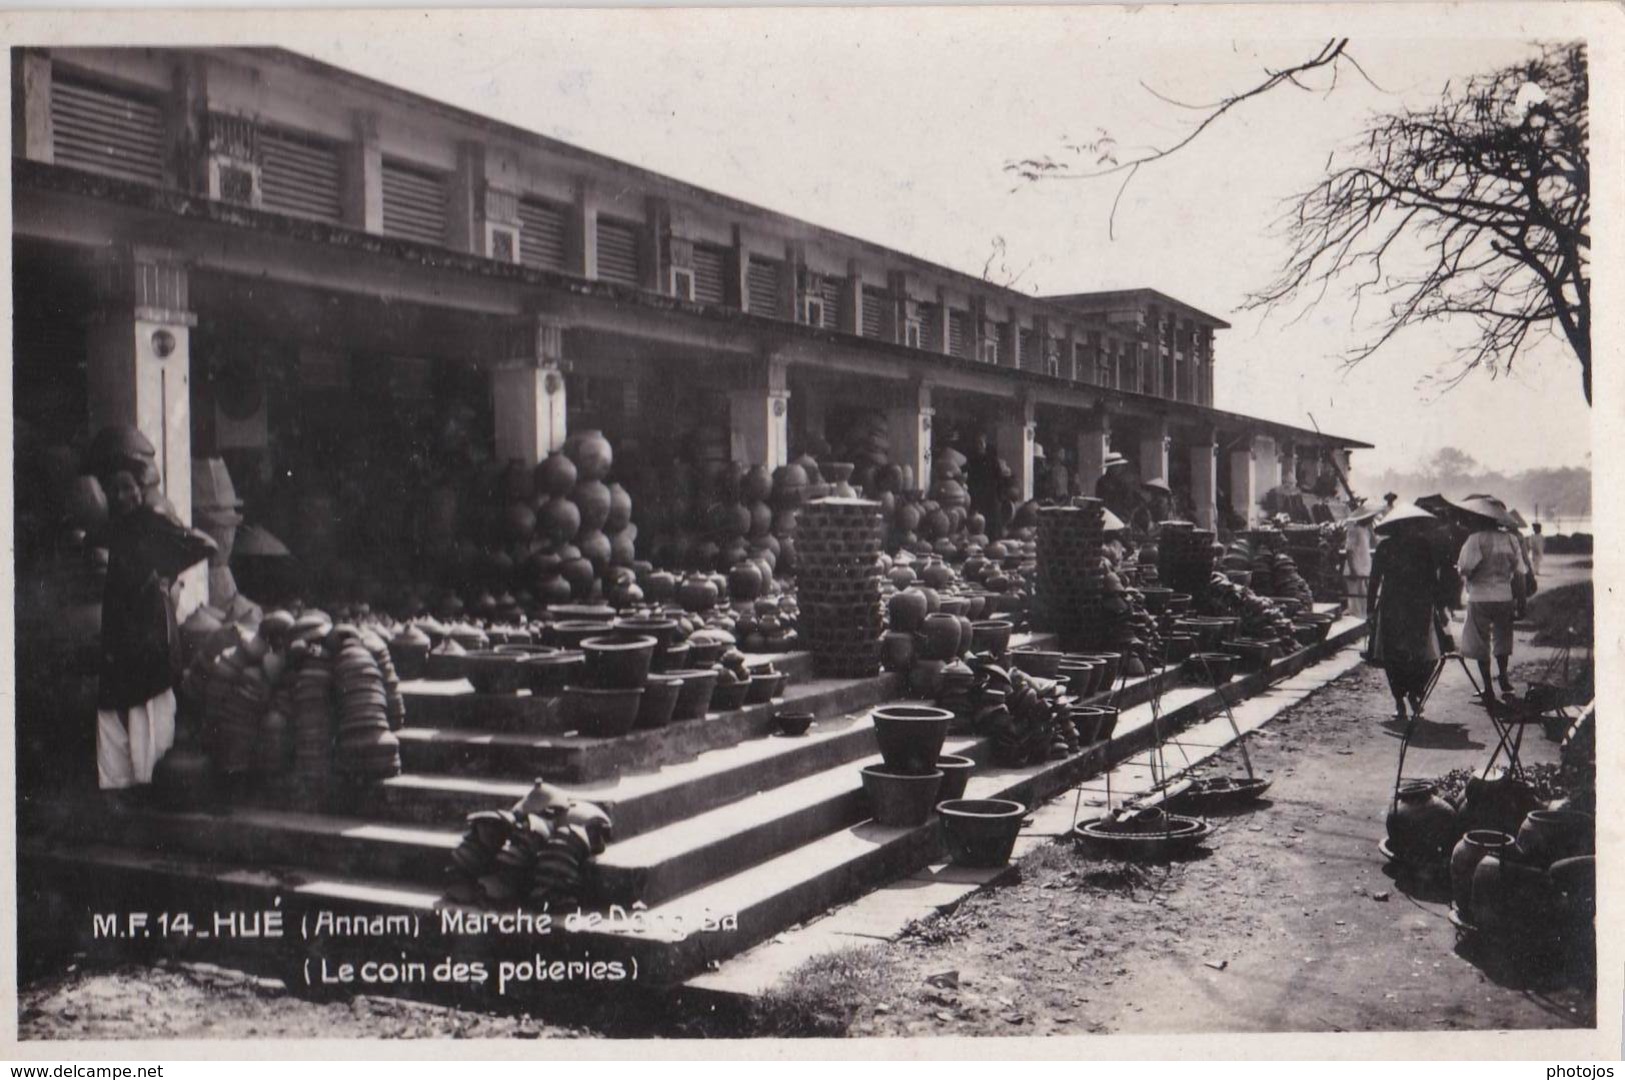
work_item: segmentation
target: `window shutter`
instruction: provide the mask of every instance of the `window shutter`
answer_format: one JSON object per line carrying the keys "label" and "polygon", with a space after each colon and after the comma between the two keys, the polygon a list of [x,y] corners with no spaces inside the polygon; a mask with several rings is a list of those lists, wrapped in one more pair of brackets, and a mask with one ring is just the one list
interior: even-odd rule
{"label": "window shutter", "polygon": [[263,128],[259,135],[262,167],[261,180],[261,202],[265,210],[334,222],[342,219],[342,168],[337,148],[331,144],[289,133]]}
{"label": "window shutter", "polygon": [[1040,355],[1037,337],[1034,330],[1030,328],[1021,328],[1018,332],[1019,341],[1018,348],[1019,368],[1026,370],[1043,370],[1043,360]]}
{"label": "window shutter", "polygon": [[382,170],[382,205],[384,234],[436,245],[444,245],[448,201],[444,177],[439,174],[397,162],[385,160]]}
{"label": "window shutter", "polygon": [[640,225],[600,216],[597,220],[597,279],[638,287],[642,284],[640,269]]}
{"label": "window shutter", "polygon": [[948,351],[953,355],[959,357],[968,357],[967,338],[967,332],[968,312],[961,309],[950,308],[948,324],[949,347]]}
{"label": "window shutter", "polygon": [[820,294],[823,300],[824,312],[823,327],[827,329],[839,329],[841,323],[840,319],[843,283],[840,279],[827,277],[820,282]]}
{"label": "window shutter", "polygon": [[164,130],[163,115],[156,104],[131,93],[56,76],[53,80],[50,107],[53,129],[53,151],[56,163],[156,185],[163,183]]}
{"label": "window shutter", "polygon": [[763,259],[753,256],[749,260],[748,277],[749,311],[754,314],[780,318],[780,292],[782,265],[780,261]]}
{"label": "window shutter", "polygon": [[567,239],[565,208],[558,204],[539,199],[521,198],[518,203],[518,215],[521,225],[521,261],[524,266],[534,269],[559,271],[566,269]]}
{"label": "window shutter", "polygon": [[917,306],[917,313],[921,328],[920,347],[926,351],[937,352],[942,351],[940,325],[940,305],[920,302]]}
{"label": "window shutter", "polygon": [[727,274],[728,252],[724,249],[708,245],[694,244],[693,261],[695,300],[701,304],[725,305],[727,296],[726,280]]}
{"label": "window shutter", "polygon": [[884,306],[890,302],[889,296],[882,290],[864,286],[862,290],[863,301],[862,324],[862,333],[864,337],[878,338],[882,336]]}

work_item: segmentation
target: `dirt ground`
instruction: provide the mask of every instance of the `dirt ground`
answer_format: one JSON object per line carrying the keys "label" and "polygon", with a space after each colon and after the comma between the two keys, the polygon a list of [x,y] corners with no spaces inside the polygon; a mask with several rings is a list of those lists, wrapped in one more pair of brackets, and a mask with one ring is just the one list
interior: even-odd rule
{"label": "dirt ground", "polygon": [[[1377,849],[1394,774],[1398,739],[1381,673],[1361,667],[1277,718],[1251,739],[1254,767],[1274,781],[1269,800],[1247,813],[1223,819],[1204,856],[1158,869],[1091,860],[1062,845],[1047,846],[1023,863],[1016,883],[973,896],[952,915],[919,924],[901,940],[831,960],[753,1016],[708,1016],[683,1007],[571,1009],[569,1021],[489,1014],[381,998],[316,1003],[291,996],[279,983],[202,965],[70,969],[21,987],[19,1033],[22,1039],[536,1038],[653,1035],[843,1034],[853,1036],[1430,1030],[1592,1026],[1595,1007],[1588,974],[1570,969],[1546,977],[1458,949],[1443,896],[1389,878]],[[1458,668],[1443,679],[1408,758],[1406,775],[1423,777],[1486,763],[1494,736]],[[1531,729],[1525,763],[1556,761],[1558,748]],[[1544,667],[1525,649],[1520,681]]]}
{"label": "dirt ground", "polygon": [[[1266,804],[1222,820],[1205,856],[1155,869],[1089,859],[1056,845],[1023,863],[1019,883],[973,897],[954,913],[877,950],[875,964],[882,973],[850,1020],[851,1035],[938,1035],[1366,1031],[1590,1027],[1595,1024],[1592,976],[1573,967],[1540,976],[1457,944],[1446,895],[1389,878],[1377,848],[1393,780],[1398,743],[1382,673],[1361,667],[1270,723],[1252,742],[1254,767],[1274,781]],[[1470,690],[1458,668],[1443,679],[1407,760],[1406,776],[1437,776],[1456,768],[1483,766],[1495,741],[1487,716],[1466,700]],[[1522,755],[1526,764],[1556,761],[1557,747],[1532,730]]]}

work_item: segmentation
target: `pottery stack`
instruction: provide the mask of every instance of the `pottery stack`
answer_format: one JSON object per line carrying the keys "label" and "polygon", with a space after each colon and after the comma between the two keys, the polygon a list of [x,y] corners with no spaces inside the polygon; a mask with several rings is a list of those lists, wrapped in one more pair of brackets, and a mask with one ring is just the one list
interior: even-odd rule
{"label": "pottery stack", "polygon": [[1187,594],[1200,598],[1205,593],[1213,572],[1215,560],[1214,550],[1215,534],[1210,530],[1196,529],[1192,523],[1171,521],[1162,523],[1159,541],[1159,583],[1177,593]]}
{"label": "pottery stack", "polygon": [[399,742],[390,730],[383,674],[369,649],[359,638],[350,638],[340,649],[335,666],[334,679],[340,702],[336,756],[339,770],[350,777],[373,779],[397,775],[401,769]]}
{"label": "pottery stack", "polygon": [[325,781],[330,772],[333,740],[333,725],[330,701],[333,674],[330,664],[323,658],[311,656],[302,663],[294,677],[292,695],[292,727],[293,761],[291,777],[296,782],[318,785]]}
{"label": "pottery stack", "polygon": [[1043,507],[1038,510],[1036,588],[1034,599],[1034,622],[1037,627],[1065,635],[1085,633],[1088,613],[1096,607],[1103,587],[1105,570],[1102,559],[1104,531],[1104,506],[1099,500],[1083,498],[1073,506]]}
{"label": "pottery stack", "polygon": [[883,568],[880,560],[883,522],[880,503],[852,498],[824,498],[808,503],[800,516],[798,534],[800,565],[797,586],[804,637],[818,672],[826,677],[857,678],[878,675],[880,668],[880,639],[885,627],[881,604]]}

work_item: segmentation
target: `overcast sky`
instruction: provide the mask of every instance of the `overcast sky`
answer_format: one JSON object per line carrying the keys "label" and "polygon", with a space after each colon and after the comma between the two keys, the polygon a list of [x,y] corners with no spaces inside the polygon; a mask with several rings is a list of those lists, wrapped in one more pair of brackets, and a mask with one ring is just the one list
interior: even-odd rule
{"label": "overcast sky", "polygon": [[1064,9],[539,12],[494,25],[470,19],[337,39],[305,34],[288,44],[351,69],[747,200],[977,274],[1001,236],[1008,270],[1043,293],[1152,286],[1234,323],[1219,339],[1216,398],[1220,407],[1321,428],[1378,444],[1355,460],[1361,471],[1412,466],[1448,444],[1501,469],[1588,463],[1591,427],[1572,354],[1555,339],[1527,355],[1511,379],[1474,378],[1443,395],[1423,381],[1449,360],[1448,332],[1411,334],[1351,373],[1336,358],[1360,336],[1348,305],[1335,295],[1298,323],[1236,310],[1249,288],[1266,283],[1285,248],[1269,231],[1282,199],[1320,177],[1329,153],[1358,133],[1367,114],[1435,100],[1445,81],[1501,66],[1532,51],[1491,5],[1446,38],[1355,36],[1351,50],[1381,90],[1348,76],[1328,95],[1286,89],[1248,104],[1172,159],[1142,172],[1125,194],[1108,238],[1113,182],[1022,184],[1003,172],[1004,163],[1107,130],[1125,145],[1168,145],[1197,115],[1157,100],[1141,83],[1182,102],[1205,102],[1254,83],[1265,65],[1284,66],[1312,55],[1324,36],[1231,38],[1170,22],[1152,25],[1110,12]]}

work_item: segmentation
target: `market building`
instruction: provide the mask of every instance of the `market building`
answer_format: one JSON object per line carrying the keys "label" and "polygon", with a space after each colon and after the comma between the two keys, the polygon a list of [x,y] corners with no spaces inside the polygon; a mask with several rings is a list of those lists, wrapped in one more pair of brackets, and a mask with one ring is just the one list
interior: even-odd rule
{"label": "market building", "polygon": [[[14,414],[18,435],[18,580],[67,586],[19,599],[19,649],[33,704],[70,692],[38,659],[47,635],[93,642],[97,596],[61,573],[62,493],[91,434],[113,424],[138,428],[154,447],[160,489],[179,517],[235,529],[236,505],[320,576],[302,584],[304,601],[413,617],[425,611],[428,586],[501,593],[530,558],[551,583],[573,564],[593,564],[563,599],[611,600],[605,568],[719,569],[716,543],[687,535],[702,503],[685,478],[717,465],[767,477],[810,452],[835,463],[883,448],[888,495],[926,489],[941,459],[984,439],[1007,470],[1010,499],[1032,501],[1045,463],[1067,462],[1076,491],[1091,492],[1113,454],[1186,500],[1196,530],[1178,554],[1200,587],[1212,578],[1214,537],[1260,524],[1269,492],[1326,490],[1363,443],[1215,407],[1218,318],[1152,289],[1035,297],[275,49],[68,48],[13,51]],[[124,864],[120,852],[32,841],[28,866],[150,873],[182,893],[202,882],[269,889],[286,883],[219,871],[220,864],[309,866],[288,894],[431,911],[457,823],[469,809],[511,804],[535,777],[590,786],[617,814],[617,842],[599,868],[608,896],[688,914],[714,899],[739,911],[738,949],[933,856],[935,834],[866,835],[854,763],[872,752],[873,738],[853,712],[900,696],[906,682],[896,669],[832,686],[806,658],[785,652],[778,672],[808,685],[800,702],[830,726],[814,742],[761,745],[774,720],[770,703],[700,717],[681,737],[643,731],[600,739],[555,726],[555,707],[512,695],[487,717],[488,694],[421,690],[405,730],[391,689],[393,775],[335,810],[283,793],[282,809],[137,821],[129,843],[197,859]],[[582,431],[603,433],[593,553],[574,547],[581,515],[542,552],[542,463]],[[1293,650],[1280,671],[1296,670],[1364,631],[1319,595],[1294,602],[1307,626],[1248,594],[1257,621]],[[986,790],[1043,800],[1111,758],[1110,736],[1039,744],[1029,772],[987,778]],[[720,937],[602,939],[683,978],[711,959]],[[741,557],[783,548],[763,487],[750,511],[737,496],[722,508]],[[1179,668],[1139,643],[1131,705],[1178,684]],[[1031,535],[1023,551],[975,556],[1013,597],[1035,560]],[[470,521],[471,475],[506,483],[496,517]],[[179,616],[202,609],[218,582],[192,573]],[[970,616],[935,642],[951,657],[969,653]],[[461,528],[503,535],[504,549],[473,552]],[[1156,620],[1120,601],[1123,640]],[[1211,693],[1180,705],[1192,717],[1225,704]],[[878,651],[879,576],[867,626]],[[340,632],[287,619],[280,633]],[[700,768],[683,755],[739,749]],[[1101,549],[1098,517],[1079,541]],[[431,556],[447,577],[423,583]],[[64,705],[62,731],[81,721]]]}
{"label": "market building", "polygon": [[1344,469],[1355,442],[1215,408],[1216,318],[1151,289],[1038,298],[615,161],[276,49],[29,49],[14,55],[16,414],[49,442],[113,422],[136,423],[163,451],[163,488],[183,518],[189,515],[193,461],[223,457],[250,509],[297,549],[305,527],[330,515],[343,465],[364,459],[381,476],[400,446],[359,446],[359,433],[402,432],[407,421],[444,420],[458,403],[498,459],[537,460],[580,426],[603,430],[615,444],[681,439],[701,419],[724,419],[729,454],[773,469],[855,409],[885,408],[894,458],[929,476],[933,432],[983,430],[1030,497],[1035,446],[1066,450],[1086,491],[1111,450],[1188,493],[1198,523],[1257,521],[1262,494],[1334,455]]}

